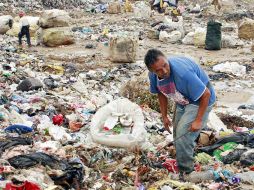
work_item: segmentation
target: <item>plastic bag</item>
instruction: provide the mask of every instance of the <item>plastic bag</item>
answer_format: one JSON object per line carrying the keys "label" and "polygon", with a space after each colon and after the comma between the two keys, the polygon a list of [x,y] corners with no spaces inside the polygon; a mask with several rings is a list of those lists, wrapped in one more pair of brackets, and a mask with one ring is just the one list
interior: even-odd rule
{"label": "plastic bag", "polygon": [[213,70],[217,72],[220,72],[232,74],[238,76],[242,76],[246,74],[246,66],[240,65],[239,63],[235,62],[227,62],[219,64],[218,64],[213,67]]}
{"label": "plastic bag", "polygon": [[171,17],[169,17],[165,16],[164,21],[164,23],[170,28],[168,29],[173,29],[181,32],[181,37],[184,37],[185,32],[184,27],[184,23],[183,18],[182,16],[176,17],[179,19],[178,22],[174,22]]}
{"label": "plastic bag", "polygon": [[213,21],[209,21],[207,25],[207,31],[205,43],[206,46],[205,47],[206,50],[220,50],[221,48],[221,23]]}
{"label": "plastic bag", "polygon": [[138,1],[140,2],[136,2],[134,5],[133,10],[135,17],[136,18],[150,18],[150,17],[152,13],[151,7],[150,7],[149,3],[148,3],[144,1]]}
{"label": "plastic bag", "polygon": [[237,146],[237,144],[233,142],[229,142],[225,144],[218,149],[213,152],[213,155],[217,158],[215,159],[222,160],[222,155],[220,155],[224,152],[234,150]]}
{"label": "plastic bag", "polygon": [[165,167],[168,171],[169,172],[174,173],[178,173],[179,171],[179,167],[178,169],[177,163],[175,159],[171,159],[167,160],[162,164],[164,168]]}
{"label": "plastic bag", "polygon": [[175,43],[181,39],[181,32],[179,31],[174,31],[170,33],[168,33],[165,31],[161,31],[159,35],[159,40],[165,42]]}
{"label": "plastic bag", "polygon": [[2,189],[5,190],[20,190],[25,189],[29,190],[27,189],[32,190],[40,190],[41,188],[36,184],[31,183],[31,182],[26,181],[21,185],[17,185],[10,183],[6,184],[6,187]]}
{"label": "plastic bag", "polygon": [[182,43],[186,45],[194,45],[194,38],[195,32],[190,32],[182,39]]}
{"label": "plastic bag", "polygon": [[252,149],[242,154],[240,159],[240,163],[245,166],[250,166],[254,164],[254,150]]}
{"label": "plastic bag", "polygon": [[230,164],[234,162],[235,161],[239,161],[242,154],[248,150],[246,149],[238,149],[234,150],[233,152],[231,152],[227,155],[222,157],[222,162],[225,164]]}
{"label": "plastic bag", "polygon": [[[141,146],[144,141],[145,143],[146,137],[146,131],[144,127],[144,117],[141,109],[137,104],[133,103],[127,99],[123,98],[121,98],[111,102],[100,109],[98,110],[92,119],[91,124],[91,128],[90,130],[92,138],[94,142],[110,146],[118,147],[131,148],[137,146]],[[126,134],[121,133],[117,135],[108,135],[104,133],[100,132],[104,124],[107,119],[112,113],[112,112],[125,114],[129,114],[132,119],[134,123],[132,130],[132,133]]]}
{"label": "plastic bag", "polygon": [[254,148],[254,134],[242,133],[244,132],[238,132],[240,133],[235,133],[231,135],[224,137],[220,139],[215,143],[213,145],[199,148],[199,150],[205,152],[210,153],[214,151],[214,150],[228,142],[233,142],[243,144],[251,148]]}
{"label": "plastic bag", "polygon": [[33,128],[23,125],[17,124],[13,125],[12,125],[6,128],[5,127],[5,132],[8,132],[22,134],[29,133],[33,131]]}
{"label": "plastic bag", "polygon": [[48,166],[54,169],[56,169],[65,170],[68,166],[67,162],[60,160],[53,156],[41,152],[37,152],[35,153],[31,153],[31,154],[15,156],[9,159],[8,160],[12,167],[20,169],[24,168],[28,168],[39,164],[44,166]]}
{"label": "plastic bag", "polygon": [[14,137],[8,137],[0,141],[0,155],[6,150],[12,147],[19,145],[31,145],[33,141],[31,141],[33,140],[28,138]]}
{"label": "plastic bag", "polygon": [[193,38],[193,41],[194,45],[198,47],[206,45],[205,44],[206,34],[206,30],[203,28],[197,28],[195,31]]}

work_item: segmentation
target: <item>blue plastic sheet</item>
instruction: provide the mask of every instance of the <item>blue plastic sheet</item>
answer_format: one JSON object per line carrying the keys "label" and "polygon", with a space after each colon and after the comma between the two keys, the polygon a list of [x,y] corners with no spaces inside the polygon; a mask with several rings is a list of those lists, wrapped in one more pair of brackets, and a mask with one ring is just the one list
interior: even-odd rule
{"label": "blue plastic sheet", "polygon": [[33,128],[23,125],[17,124],[13,125],[12,125],[6,128],[5,127],[5,132],[9,132],[13,133],[24,134],[29,133],[33,131]]}

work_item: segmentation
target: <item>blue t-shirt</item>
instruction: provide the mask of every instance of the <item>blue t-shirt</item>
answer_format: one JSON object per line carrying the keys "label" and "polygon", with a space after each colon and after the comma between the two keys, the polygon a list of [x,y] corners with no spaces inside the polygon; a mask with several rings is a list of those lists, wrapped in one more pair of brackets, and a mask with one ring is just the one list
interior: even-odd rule
{"label": "blue t-shirt", "polygon": [[201,67],[192,60],[186,57],[169,57],[168,60],[170,67],[170,76],[165,79],[159,79],[157,75],[151,72],[149,72],[150,85],[150,89],[151,93],[162,93],[166,96],[173,99],[177,103],[181,105],[194,104],[199,106],[199,100],[205,91],[206,87],[209,89],[211,94],[209,102],[209,106],[215,104],[216,97],[214,89],[212,85],[210,84],[208,75],[204,71]]}

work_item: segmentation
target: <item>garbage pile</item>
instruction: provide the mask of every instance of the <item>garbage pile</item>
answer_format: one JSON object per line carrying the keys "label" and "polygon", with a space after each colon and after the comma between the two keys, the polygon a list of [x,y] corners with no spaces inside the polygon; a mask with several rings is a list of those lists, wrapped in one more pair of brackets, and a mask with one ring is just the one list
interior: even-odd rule
{"label": "garbage pile", "polygon": [[80,8],[87,8],[87,6],[90,6],[98,4],[98,1],[96,0],[51,0],[35,0],[37,1],[31,0],[23,0],[25,1],[19,0],[14,1],[10,0],[2,0],[1,3],[0,9],[4,11],[9,10],[7,9],[11,10],[10,7],[15,8],[22,9],[26,11],[30,11],[39,10],[50,8],[65,9],[71,9],[79,7]]}
{"label": "garbage pile", "polygon": [[[46,10],[38,20],[43,34],[42,46],[29,48],[17,46],[17,37],[6,34],[0,35],[0,156],[0,189],[121,189],[161,189],[165,190],[176,189],[252,189],[254,184],[254,105],[250,98],[253,93],[253,70],[250,53],[239,53],[237,47],[251,48],[251,21],[245,19],[241,25],[242,34],[237,33],[238,29],[234,21],[221,22],[210,30],[221,29],[216,38],[216,49],[232,48],[240,58],[236,59],[223,55],[223,59],[216,61],[216,52],[210,57],[211,61],[206,58],[200,60],[207,71],[218,93],[218,102],[210,116],[207,128],[198,137],[195,152],[195,171],[186,178],[187,182],[177,178],[179,173],[175,157],[173,135],[164,129],[159,111],[156,97],[149,94],[149,83],[141,52],[154,46],[176,47],[176,53],[182,45],[185,49],[195,48],[193,53],[206,48],[208,31],[204,28],[209,23],[205,14],[211,11],[212,4],[200,4],[190,5],[181,1],[178,7],[167,4],[159,9],[152,10],[147,2],[142,1],[134,2],[130,1],[91,3],[95,3],[94,11],[82,15],[92,21],[86,25],[70,17],[70,12],[61,10]],[[64,7],[70,4],[75,7],[91,1],[42,1],[37,4],[55,8]],[[65,26],[74,33],[76,43],[56,43],[58,47],[52,44],[56,38],[63,36],[66,40]],[[105,57],[104,52],[106,48],[110,55]],[[226,11],[226,5],[222,4],[221,10]],[[12,5],[23,8],[20,3]],[[119,16],[125,18],[114,21]],[[3,1],[4,5],[11,2]],[[222,12],[221,17],[226,15]]]}

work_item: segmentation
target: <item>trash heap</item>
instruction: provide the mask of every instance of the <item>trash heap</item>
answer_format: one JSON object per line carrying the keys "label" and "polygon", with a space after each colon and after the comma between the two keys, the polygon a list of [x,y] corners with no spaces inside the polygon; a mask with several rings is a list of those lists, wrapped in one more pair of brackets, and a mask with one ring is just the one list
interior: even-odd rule
{"label": "trash heap", "polygon": [[81,0],[39,0],[35,1],[31,0],[18,0],[14,1],[10,0],[4,0],[2,1],[1,2],[1,8],[4,10],[11,10],[11,8],[22,9],[25,9],[25,11],[44,10],[42,9],[46,8],[44,9],[50,8],[67,9],[71,9],[79,7],[81,8],[85,8],[88,6],[99,4],[97,0],[85,0],[87,1]]}
{"label": "trash heap", "polygon": [[[214,13],[213,5],[200,2],[192,3],[181,1],[177,11],[173,6],[165,5],[164,9],[152,10],[146,1],[127,1],[103,2],[91,1],[91,6],[78,13],[88,20],[94,20],[86,25],[78,19],[70,18],[71,12],[53,9],[72,4],[74,8],[90,1],[34,1],[30,4],[37,3],[48,7],[52,10],[43,10],[38,24],[43,36],[48,29],[51,33],[42,38],[42,46],[27,48],[17,46],[17,38],[8,34],[9,27],[0,38],[0,189],[44,189],[48,190],[65,189],[148,189],[152,190],[191,189],[219,189],[253,189],[254,181],[254,103],[245,99],[253,94],[253,60],[251,60],[251,33],[252,21],[243,18],[238,29],[234,20],[241,14],[239,10],[229,17],[228,7],[236,5],[223,3],[218,19],[226,21],[221,25],[215,24],[223,33],[215,38],[223,43],[215,44],[220,49],[227,48],[238,53],[236,57],[223,57],[218,60],[215,53],[211,56],[201,57],[200,62],[208,73],[218,93],[218,102],[210,116],[207,129],[200,133],[195,150],[195,171],[186,178],[187,182],[179,180],[172,133],[163,129],[156,97],[148,93],[149,83],[145,66],[143,62],[143,52],[149,48],[158,46],[167,48],[173,46],[177,46],[176,53],[182,47],[186,49],[194,48],[193,52],[206,48],[207,34],[206,25],[209,21],[207,16]],[[55,30],[59,31],[63,26],[74,33],[76,43],[60,43],[54,49],[50,44],[55,34]],[[53,19],[61,18],[62,12],[68,23],[50,21]],[[11,1],[3,1],[0,7],[9,5]],[[171,101],[169,111],[171,117],[173,104]],[[105,57],[104,49],[109,51],[109,56]],[[23,8],[17,0],[16,8]],[[119,16],[119,21],[109,20]],[[33,8],[42,11],[42,6]],[[239,53],[239,47],[244,48],[243,52]],[[233,96],[233,104],[228,100]],[[57,17],[51,16],[60,12]],[[28,6],[27,1],[22,1]],[[32,39],[34,44],[37,39]],[[250,11],[246,11],[247,17]]]}

